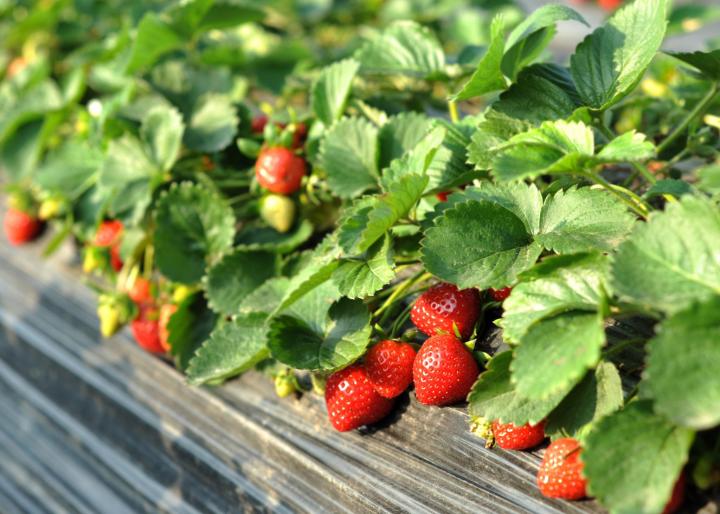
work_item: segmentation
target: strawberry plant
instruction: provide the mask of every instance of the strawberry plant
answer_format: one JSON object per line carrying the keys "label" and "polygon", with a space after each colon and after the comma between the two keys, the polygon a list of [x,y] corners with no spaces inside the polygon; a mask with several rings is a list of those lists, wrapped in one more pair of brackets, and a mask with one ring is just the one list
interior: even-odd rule
{"label": "strawberry plant", "polygon": [[[671,8],[667,0],[633,0],[592,30],[582,14],[564,5],[545,5],[527,15],[511,4],[482,9],[473,2],[439,2],[411,13],[404,2],[317,4],[288,9],[284,2],[187,1],[152,5],[92,1],[95,17],[75,16],[80,3],[55,8],[29,1],[24,15],[0,5],[3,80],[0,86],[0,158],[11,199],[4,226],[11,243],[27,242],[48,224],[48,255],[68,238],[84,253],[84,270],[100,277],[98,312],[103,336],[128,324],[141,348],[169,356],[192,385],[216,385],[254,368],[271,377],[279,396],[316,392],[324,395],[330,423],[342,432],[380,421],[391,413],[397,397],[410,389],[420,403],[436,406],[465,403],[475,432],[507,449],[528,449],[549,438],[538,478],[540,493],[560,499],[594,497],[612,513],[658,513],[679,508],[686,486],[694,498],[720,487],[720,114],[720,50],[701,47],[692,52],[663,51],[666,34],[693,29],[718,15],[711,9]],[[561,23],[588,32],[565,60],[547,50]],[[502,349],[486,344],[495,326],[502,330]]]}

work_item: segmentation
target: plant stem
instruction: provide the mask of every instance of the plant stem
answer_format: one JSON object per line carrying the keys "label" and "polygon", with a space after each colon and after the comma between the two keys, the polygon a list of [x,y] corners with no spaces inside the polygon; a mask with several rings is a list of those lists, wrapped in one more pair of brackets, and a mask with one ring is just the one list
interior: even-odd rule
{"label": "plant stem", "polygon": [[603,358],[606,358],[612,355],[614,355],[620,352],[629,346],[640,343],[645,343],[648,339],[640,338],[636,338],[634,339],[628,339],[620,342],[614,345],[603,352]]}
{"label": "plant stem", "polygon": [[448,109],[451,121],[454,123],[458,123],[460,120],[457,105],[455,101],[453,100],[449,100],[448,103]]}
{"label": "plant stem", "polygon": [[[414,285],[419,282],[429,279],[431,275],[422,270],[415,275],[407,279],[398,286],[379,308],[375,311],[374,316],[376,318],[387,311],[391,305]],[[379,323],[382,324],[385,320],[386,316],[384,314],[380,319]]]}
{"label": "plant stem", "polygon": [[597,183],[616,196],[640,217],[646,218],[650,210],[641,202],[639,204],[636,200],[632,199],[627,195],[620,192],[615,186],[611,184],[598,174],[596,173],[586,172],[584,176]]}
{"label": "plant stem", "polygon": [[706,94],[687,115],[682,121],[657,147],[657,153],[660,154],[669,147],[671,143],[683,133],[694,119],[701,115],[710,105],[718,92],[718,82],[713,82],[713,83],[709,90]]}

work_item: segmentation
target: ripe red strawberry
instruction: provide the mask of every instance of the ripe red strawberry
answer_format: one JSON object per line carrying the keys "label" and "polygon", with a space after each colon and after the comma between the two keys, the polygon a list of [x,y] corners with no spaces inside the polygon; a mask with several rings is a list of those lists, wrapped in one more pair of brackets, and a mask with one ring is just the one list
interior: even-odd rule
{"label": "ripe red strawberry", "polygon": [[672,514],[678,510],[682,504],[684,500],[686,480],[684,473],[681,473],[676,482],[673,488],[671,496],[662,513],[663,514]]}
{"label": "ripe red strawberry", "polygon": [[464,400],[472,387],[479,373],[478,365],[471,353],[454,335],[437,335],[429,338],[420,349],[415,359],[413,369],[413,376],[417,398],[421,403],[429,405],[447,405],[459,402]]}
{"label": "ripe red strawberry", "polygon": [[306,173],[306,164],[304,159],[294,154],[290,149],[283,147],[272,147],[261,150],[256,163],[256,177],[260,185],[264,188],[274,193],[286,195],[291,194],[300,188],[301,182],[303,177]]}
{"label": "ripe red strawberry", "polygon": [[546,450],[537,475],[537,483],[541,493],[546,497],[570,500],[577,500],[583,498],[587,495],[586,491],[587,481],[582,475],[584,465],[580,459],[581,447],[577,440],[570,438],[561,438],[552,442]]}
{"label": "ripe red strawberry", "polygon": [[434,286],[421,295],[417,300],[411,311],[411,319],[418,329],[430,336],[435,336],[439,331],[454,335],[453,325],[457,326],[458,331],[463,339],[467,339],[472,333],[474,326],[478,319],[480,307],[480,299],[478,291],[474,289],[459,290],[454,284],[442,283]]}
{"label": "ripe red strawberry", "polygon": [[142,277],[137,277],[128,292],[128,296],[138,305],[144,304],[149,302],[152,300],[151,283],[150,281]]}
{"label": "ripe red strawberry", "polygon": [[540,444],[545,438],[544,428],[545,426],[545,420],[535,425],[526,424],[519,427],[512,423],[502,424],[496,419],[492,424],[492,430],[495,443],[503,449],[512,450],[524,450],[532,448]]}
{"label": "ripe red strawberry", "polygon": [[613,11],[622,6],[623,0],[598,0],[598,5],[602,8],[607,11]]}
{"label": "ripe red strawberry", "polygon": [[501,289],[497,289],[489,288],[488,291],[489,294],[492,299],[497,302],[501,302],[505,300],[510,294],[513,288],[510,287],[506,287]]}
{"label": "ripe red strawberry", "polygon": [[140,312],[136,319],[131,324],[131,329],[134,337],[138,345],[147,351],[154,353],[164,353],[165,349],[161,343],[159,335],[158,310],[153,306],[144,306],[140,308]]}
{"label": "ripe red strawberry", "polygon": [[451,193],[451,191],[442,191],[444,192],[439,192],[435,195],[437,199],[441,202],[445,202],[448,198]]}
{"label": "ripe red strawberry", "polygon": [[120,255],[120,248],[118,244],[116,244],[110,247],[110,262],[113,269],[118,272],[122,269],[124,264],[122,259]]}
{"label": "ripe red strawberry", "polygon": [[6,213],[4,219],[4,231],[9,242],[13,245],[20,245],[28,242],[35,238],[42,226],[40,221],[32,216],[23,211],[13,208],[9,208]]}
{"label": "ripe red strawberry", "polygon": [[385,417],[392,409],[394,401],[381,396],[376,392],[367,376],[364,366],[356,364],[332,374],[327,380],[325,392],[326,403],[329,419],[335,429],[342,432],[352,430],[362,426],[374,423]]}
{"label": "ripe red strawberry", "polygon": [[388,340],[384,340],[373,346],[368,352],[365,359],[365,366],[368,378],[377,392],[382,396],[388,398],[393,398],[403,393],[412,383],[413,375],[413,364],[416,354],[413,346],[407,343]]}
{"label": "ripe red strawberry", "polygon": [[98,247],[109,248],[117,244],[118,243],[124,228],[122,222],[115,220],[101,222],[103,223],[98,227],[93,244]]}
{"label": "ripe red strawberry", "polygon": [[168,325],[172,316],[177,312],[178,307],[174,304],[165,304],[161,306],[159,316],[159,333],[160,343],[164,351],[170,351],[171,347],[169,341],[169,337],[170,335]]}
{"label": "ripe red strawberry", "polygon": [[265,115],[257,115],[252,118],[251,123],[251,132],[255,134],[262,134],[268,121],[268,117]]}

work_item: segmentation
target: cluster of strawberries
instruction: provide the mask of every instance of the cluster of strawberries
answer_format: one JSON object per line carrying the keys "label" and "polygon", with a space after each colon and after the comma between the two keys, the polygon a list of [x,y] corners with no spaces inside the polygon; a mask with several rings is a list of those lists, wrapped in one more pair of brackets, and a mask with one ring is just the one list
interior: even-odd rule
{"label": "cluster of strawberries", "polygon": [[[481,304],[480,293],[474,289],[459,290],[455,285],[443,283],[435,286],[419,296],[412,308],[410,317],[415,326],[429,337],[417,351],[411,343],[384,339],[371,347],[362,363],[355,364],[331,375],[327,381],[325,396],[329,419],[336,430],[349,431],[378,421],[387,416],[393,408],[394,399],[414,384],[416,397],[421,404],[440,406],[454,404],[465,400],[481,370],[471,350],[462,342],[471,336],[478,320]],[[580,442],[572,438],[561,438],[552,441],[545,451],[537,477],[537,484],[541,493],[546,497],[576,500],[587,497],[587,482],[583,475],[583,463],[580,458],[582,450]],[[527,450],[539,446],[546,438],[544,421],[534,425],[528,424],[520,426],[494,419],[481,434],[488,440],[488,446],[494,444],[506,450]],[[663,513],[670,514],[678,508],[684,496],[684,478],[682,474]],[[510,294],[510,288],[487,291],[493,300],[501,302]]]}

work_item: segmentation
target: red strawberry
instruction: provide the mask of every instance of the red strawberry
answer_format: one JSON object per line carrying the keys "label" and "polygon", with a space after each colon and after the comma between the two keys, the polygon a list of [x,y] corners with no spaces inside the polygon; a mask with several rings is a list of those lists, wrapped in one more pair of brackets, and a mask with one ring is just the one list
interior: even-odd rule
{"label": "red strawberry", "polygon": [[128,296],[137,304],[143,304],[152,301],[151,282],[143,277],[137,277],[132,286],[128,292]]}
{"label": "red strawberry", "polygon": [[6,213],[4,219],[4,231],[9,242],[13,245],[20,245],[28,242],[35,238],[42,226],[40,221],[32,216],[23,211],[13,208],[9,208]]}
{"label": "red strawberry", "polygon": [[681,473],[676,482],[673,488],[671,496],[662,513],[663,514],[672,514],[678,510],[684,501],[686,479],[684,473]]}
{"label": "red strawberry", "polygon": [[140,308],[140,312],[137,318],[131,324],[131,329],[134,337],[138,345],[147,351],[154,353],[164,353],[165,349],[161,343],[159,335],[158,310],[153,306],[145,306]]}
{"label": "red strawberry", "polygon": [[607,11],[613,11],[622,5],[622,0],[598,0],[598,5],[602,8]]}
{"label": "red strawberry", "polygon": [[268,121],[268,117],[265,115],[258,115],[253,117],[251,123],[251,132],[255,134],[262,134]]}
{"label": "red strawberry", "polygon": [[546,497],[570,500],[577,500],[583,498],[587,495],[586,491],[587,481],[582,475],[584,465],[580,459],[581,447],[577,440],[570,438],[561,438],[552,442],[546,450],[537,475],[537,483],[541,493]]}
{"label": "red strawberry", "polygon": [[450,334],[454,334],[453,325],[457,326],[458,331],[463,339],[467,339],[472,333],[474,326],[478,319],[480,307],[480,298],[477,289],[467,289],[460,291],[454,284],[442,283],[434,286],[421,295],[417,300],[411,311],[411,320],[421,331],[430,336],[434,336],[440,331]]}
{"label": "red strawberry", "polygon": [[464,400],[472,387],[479,373],[478,365],[471,353],[457,338],[451,335],[436,335],[428,339],[419,350],[415,359],[413,369],[413,376],[417,398],[421,403],[429,405],[446,405],[456,403]]}
{"label": "red strawberry", "polygon": [[394,401],[381,396],[376,392],[367,376],[364,366],[356,364],[332,374],[327,380],[325,394],[326,403],[329,419],[335,429],[342,432],[352,430],[362,426],[374,423],[385,417],[391,411]]}
{"label": "red strawberry", "polygon": [[294,149],[298,149],[302,147],[307,137],[308,130],[305,123],[300,122],[296,124],[296,128],[293,134],[293,142],[292,144]]}
{"label": "red strawberry", "polygon": [[256,177],[260,185],[273,193],[286,195],[291,194],[300,188],[301,182],[303,177],[306,173],[306,164],[304,159],[294,154],[290,149],[282,147],[272,147],[263,149],[258,157],[256,164]]}
{"label": "red strawberry", "polygon": [[512,287],[506,287],[501,289],[497,289],[489,288],[488,291],[489,294],[492,299],[497,302],[501,302],[505,300],[510,294],[512,290]]}
{"label": "red strawberry", "polygon": [[115,220],[103,221],[97,230],[94,241],[94,245],[98,247],[109,248],[117,244],[118,243],[124,228],[122,222]]}
{"label": "red strawberry", "polygon": [[523,450],[532,448],[540,444],[545,438],[544,430],[545,422],[543,421],[535,425],[526,424],[519,427],[512,423],[502,424],[496,419],[492,424],[492,430],[495,442],[499,446],[504,449],[511,450]]}
{"label": "red strawberry", "polygon": [[412,383],[413,373],[413,364],[416,354],[413,346],[407,343],[388,340],[384,340],[373,346],[368,352],[365,359],[365,366],[368,377],[376,391],[382,396],[388,398],[393,398],[403,393]]}
{"label": "red strawberry", "polygon": [[120,248],[118,244],[114,244],[110,249],[110,262],[113,269],[118,272],[122,269],[124,264],[120,255]]}
{"label": "red strawberry", "polygon": [[448,198],[451,193],[451,191],[445,191],[441,192],[435,194],[436,198],[441,202],[445,202]]}
{"label": "red strawberry", "polygon": [[168,325],[172,316],[177,312],[178,307],[174,304],[165,304],[160,308],[159,321],[159,332],[160,344],[165,351],[170,351],[171,347],[169,343],[169,337],[170,335]]}

